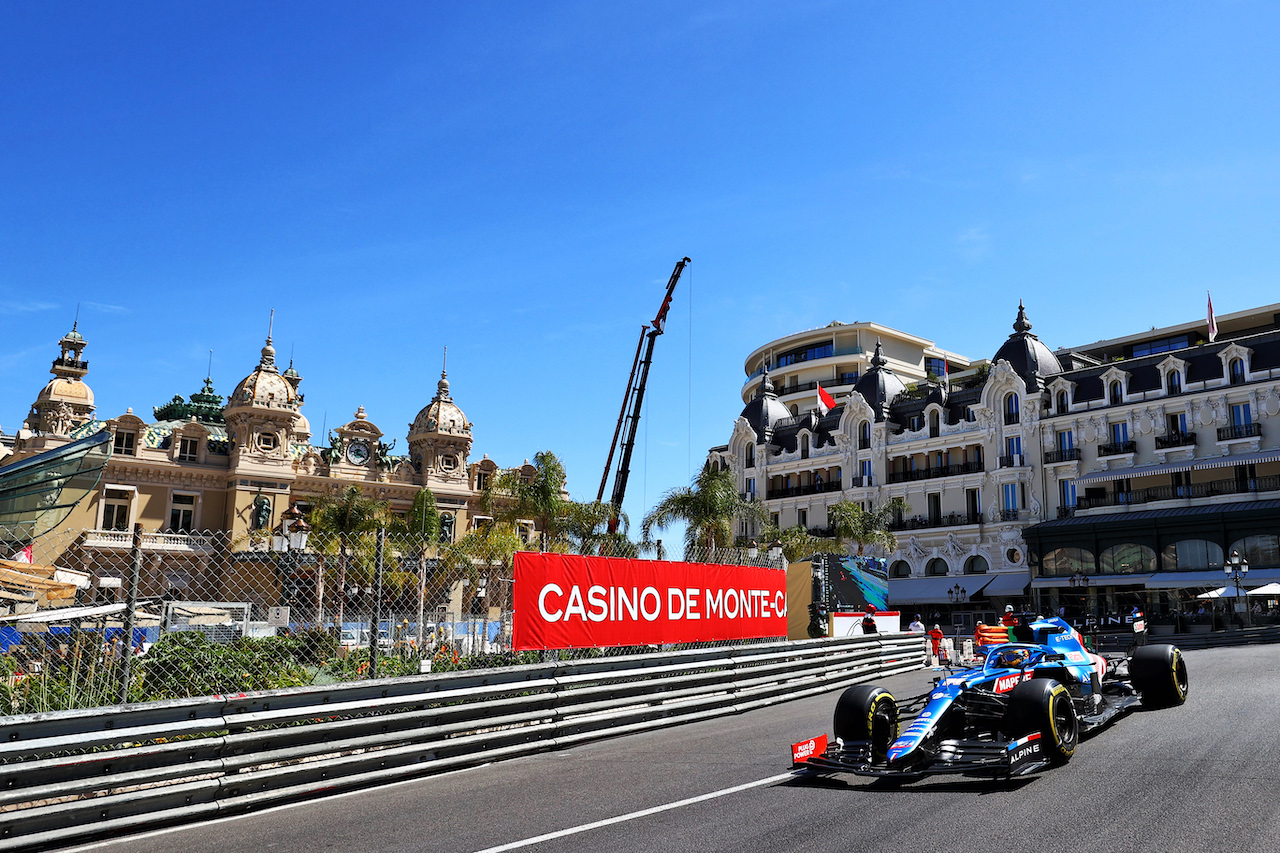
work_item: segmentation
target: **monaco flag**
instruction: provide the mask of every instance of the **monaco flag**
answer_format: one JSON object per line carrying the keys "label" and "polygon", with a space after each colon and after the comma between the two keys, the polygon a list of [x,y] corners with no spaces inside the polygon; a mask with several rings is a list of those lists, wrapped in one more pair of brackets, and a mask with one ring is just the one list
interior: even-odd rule
{"label": "monaco flag", "polygon": [[33,562],[33,545],[28,545],[13,554],[10,559],[12,561],[25,563],[29,564]]}
{"label": "monaco flag", "polygon": [[1218,331],[1216,320],[1212,304],[1211,293],[1208,296],[1207,320],[1208,332],[1208,339],[1210,343],[1215,341]]}
{"label": "monaco flag", "polygon": [[820,413],[825,416],[836,404],[834,398],[823,388],[819,384],[818,389],[818,405]]}

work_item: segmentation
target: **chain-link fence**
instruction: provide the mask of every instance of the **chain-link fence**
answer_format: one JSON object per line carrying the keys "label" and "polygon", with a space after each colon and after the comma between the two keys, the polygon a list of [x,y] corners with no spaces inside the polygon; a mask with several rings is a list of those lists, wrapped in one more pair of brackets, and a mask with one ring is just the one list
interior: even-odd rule
{"label": "chain-link fence", "polygon": [[[0,666],[5,667],[0,715],[217,694],[533,662],[554,654],[564,658],[636,652],[649,649],[621,648],[519,653],[512,646],[513,576],[510,553],[478,554],[383,532],[340,534],[312,533],[304,544],[297,537],[101,530],[49,532],[0,566]],[[781,566],[762,550],[728,549],[664,556],[695,562]]]}

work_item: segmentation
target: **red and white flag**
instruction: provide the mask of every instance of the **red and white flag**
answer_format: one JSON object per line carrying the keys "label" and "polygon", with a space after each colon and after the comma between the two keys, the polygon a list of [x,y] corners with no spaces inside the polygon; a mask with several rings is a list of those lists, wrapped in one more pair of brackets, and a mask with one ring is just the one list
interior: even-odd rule
{"label": "red and white flag", "polygon": [[1208,299],[1207,319],[1208,331],[1208,339],[1210,343],[1214,342],[1218,333],[1218,329],[1212,303],[1211,294],[1209,294]]}
{"label": "red and white flag", "polygon": [[823,388],[819,384],[818,389],[818,407],[821,415],[825,416],[831,409],[835,407],[836,403],[833,397]]}
{"label": "red and white flag", "polygon": [[33,545],[28,545],[13,554],[10,558],[11,561],[20,562],[29,564],[33,563]]}

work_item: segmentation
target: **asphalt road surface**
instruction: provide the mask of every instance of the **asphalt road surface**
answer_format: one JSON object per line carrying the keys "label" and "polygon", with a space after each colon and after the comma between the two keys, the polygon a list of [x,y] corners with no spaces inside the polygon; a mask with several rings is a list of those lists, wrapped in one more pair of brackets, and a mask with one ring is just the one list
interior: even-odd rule
{"label": "asphalt road surface", "polygon": [[[915,853],[1022,851],[1280,851],[1280,645],[1187,652],[1191,693],[1183,707],[1132,714],[1082,742],[1069,765],[1008,783],[940,776],[891,789],[859,777],[805,779],[789,773],[789,744],[829,730],[837,692],[736,716],[616,739],[259,813],[73,848],[124,853],[263,851],[285,853],[518,850],[539,853],[610,850],[652,853],[786,851],[909,851]],[[899,697],[923,692],[934,673],[926,671],[884,680]]]}

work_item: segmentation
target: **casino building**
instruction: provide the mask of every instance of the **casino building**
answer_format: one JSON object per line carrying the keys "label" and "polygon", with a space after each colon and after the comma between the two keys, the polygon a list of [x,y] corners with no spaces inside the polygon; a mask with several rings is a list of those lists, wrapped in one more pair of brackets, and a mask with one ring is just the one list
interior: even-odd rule
{"label": "casino building", "polygon": [[[486,456],[474,460],[472,424],[452,396],[449,380],[442,370],[435,394],[407,428],[407,455],[393,455],[388,437],[361,406],[348,421],[330,432],[327,445],[313,443],[312,429],[303,411],[302,377],[291,364],[281,371],[269,336],[256,364],[225,399],[216,393],[211,378],[185,399],[180,395],[152,410],[154,417],[146,420],[132,409],[105,419],[95,408],[84,352],[87,341],[75,327],[59,341],[60,353],[50,368],[54,378],[39,391],[21,430],[0,445],[0,469],[107,429],[113,449],[96,491],[77,505],[58,529],[79,531],[73,540],[49,534],[65,546],[63,553],[45,555],[48,562],[68,567],[79,564],[90,574],[119,573],[129,551],[134,524],[143,526],[149,590],[182,590],[199,586],[205,595],[222,581],[210,576],[219,548],[274,530],[292,505],[305,509],[316,496],[337,494],[355,484],[369,497],[388,502],[393,512],[405,514],[421,487],[431,488],[440,512],[444,541],[455,540],[481,521],[479,497],[499,465]],[[235,591],[256,601],[260,591]],[[520,533],[535,535],[532,520]]]}

